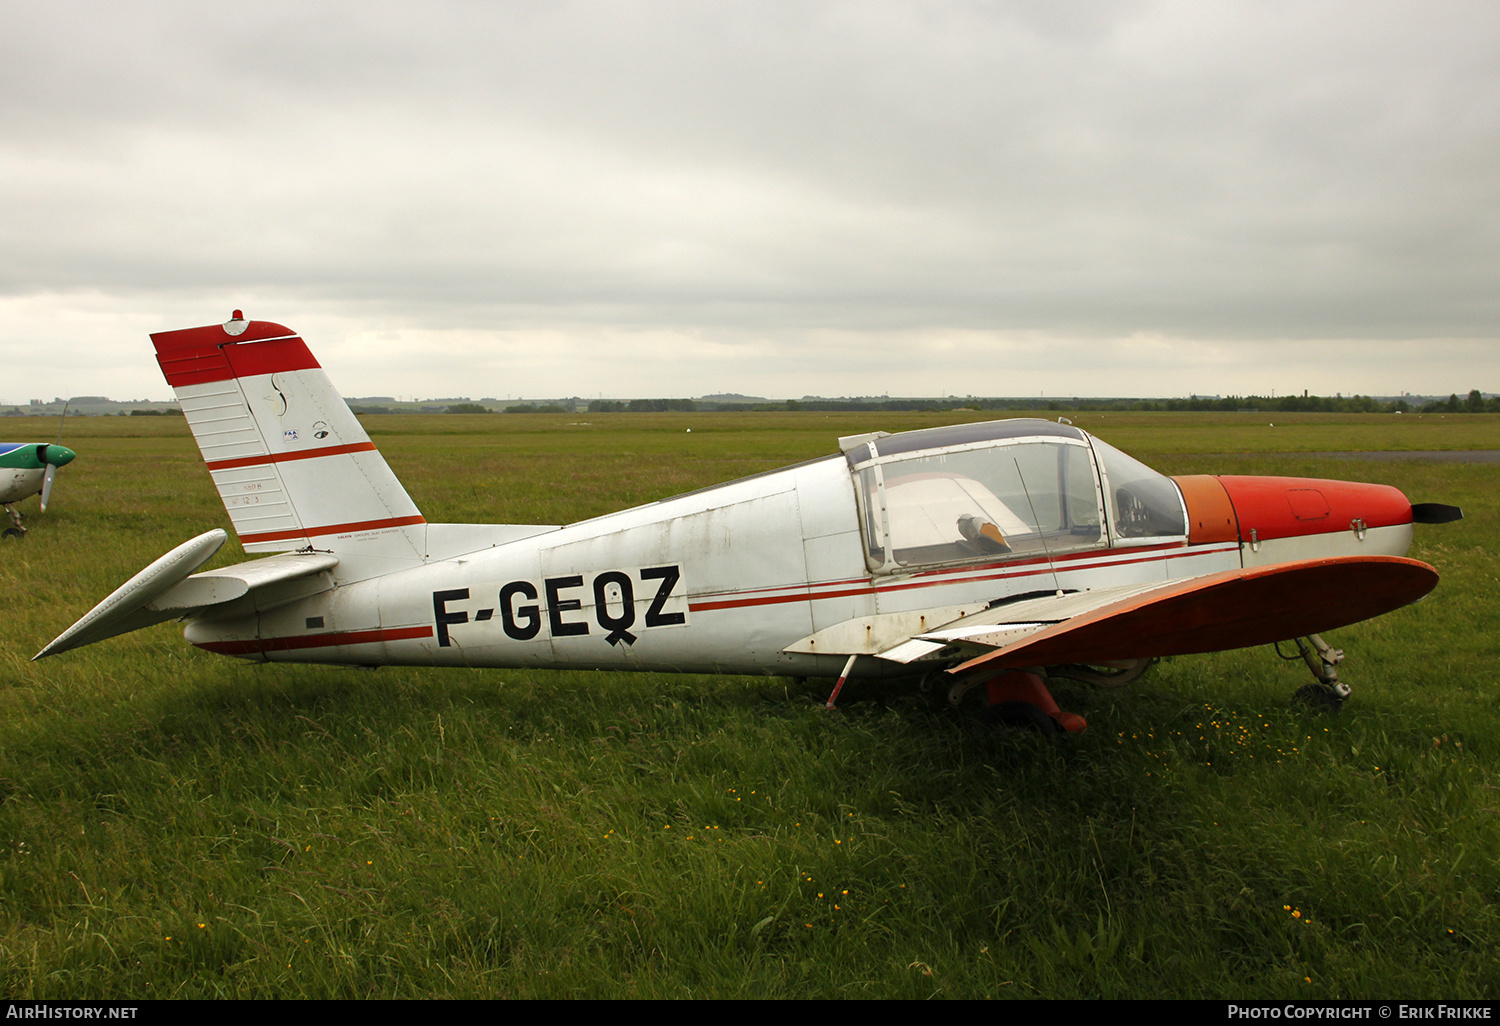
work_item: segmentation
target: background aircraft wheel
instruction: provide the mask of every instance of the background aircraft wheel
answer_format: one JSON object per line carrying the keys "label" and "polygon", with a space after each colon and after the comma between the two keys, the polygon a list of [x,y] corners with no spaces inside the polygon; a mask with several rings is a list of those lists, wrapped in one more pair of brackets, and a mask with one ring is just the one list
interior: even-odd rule
{"label": "background aircraft wheel", "polygon": [[1337,691],[1321,683],[1307,684],[1299,689],[1294,693],[1294,700],[1317,709],[1325,709],[1332,712],[1339,712],[1342,708],[1344,699]]}
{"label": "background aircraft wheel", "polygon": [[1027,702],[1009,701],[990,706],[985,717],[989,724],[1032,730],[1048,736],[1056,735],[1064,732],[1062,726],[1039,707]]}

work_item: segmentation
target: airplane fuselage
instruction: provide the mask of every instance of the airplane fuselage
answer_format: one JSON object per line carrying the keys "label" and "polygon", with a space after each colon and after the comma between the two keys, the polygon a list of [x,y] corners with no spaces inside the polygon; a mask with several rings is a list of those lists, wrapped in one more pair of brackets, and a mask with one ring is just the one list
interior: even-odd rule
{"label": "airplane fuselage", "polygon": [[45,469],[30,469],[0,468],[0,503],[7,504],[18,502],[40,492],[45,474]]}
{"label": "airplane fuselage", "polygon": [[[836,675],[850,655],[875,655],[914,635],[1019,597],[1069,594],[1195,577],[1246,566],[1325,556],[1404,554],[1411,540],[1410,504],[1393,488],[1336,482],[1257,478],[1195,478],[1177,486],[1184,528],[1167,535],[1126,536],[1112,520],[1119,515],[1096,487],[1093,510],[1079,518],[1095,533],[1091,544],[1046,544],[1026,550],[907,566],[890,559],[873,570],[857,477],[846,455],[830,457],[489,546],[376,577],[353,559],[330,572],[319,593],[258,613],[241,608],[189,624],[187,638],[205,650],[276,661],[493,667],[580,667],[620,670]],[[912,666],[875,659],[860,659],[856,674],[912,673]],[[444,532],[483,532],[465,525],[428,525],[430,549],[444,544]],[[1082,432],[1069,432],[1080,456],[1090,453]],[[1224,511],[1234,523],[1197,523]]]}

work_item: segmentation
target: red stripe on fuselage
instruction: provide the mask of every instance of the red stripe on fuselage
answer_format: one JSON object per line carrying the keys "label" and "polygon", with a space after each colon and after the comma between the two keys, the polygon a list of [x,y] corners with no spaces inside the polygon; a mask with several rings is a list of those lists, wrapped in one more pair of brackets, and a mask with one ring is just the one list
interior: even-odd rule
{"label": "red stripe on fuselage", "polygon": [[287,530],[246,535],[240,535],[240,540],[244,544],[326,536],[335,534],[354,533],[421,524],[427,523],[421,515],[411,516]]}
{"label": "red stripe on fuselage", "polygon": [[[951,567],[916,572],[915,577],[926,578],[957,573],[970,573],[1027,566],[1064,564],[1110,557],[1134,556],[1143,553],[1175,551],[1180,553],[1190,551],[1187,543],[1178,541],[1163,544],[1134,546],[1123,548],[1099,548],[1068,552],[1050,556],[1045,554],[1024,559],[995,560],[985,563],[957,568]],[[1138,562],[1142,560],[1134,559],[1128,562]]]}
{"label": "red stripe on fuselage", "polygon": [[326,447],[304,451],[288,452],[237,458],[208,462],[207,466],[210,471],[229,470],[243,467],[278,463],[376,450],[375,443],[368,442]]}
{"label": "red stripe on fuselage", "polygon": [[[756,595],[796,592],[785,600],[790,601],[807,598],[810,590],[858,586],[856,591],[838,593],[845,595],[872,590],[889,590],[893,587],[934,586],[992,578],[997,575],[973,576],[989,571],[1034,566],[1047,567],[1103,558],[1184,549],[1182,541],[1162,544],[1133,547],[1125,549],[1099,549],[1005,561],[994,561],[957,567],[951,566],[914,572],[910,576],[921,581],[920,585],[874,586],[870,577],[836,579],[800,584],[775,586],[705,594],[699,597],[699,601],[729,596],[740,598]],[[1201,547],[1193,548],[1195,552],[1225,550],[1221,545],[1219,550],[1207,550]],[[1069,564],[1066,569],[1078,569]],[[832,597],[819,594],[817,598]],[[1136,558],[1127,562],[1141,562]]]}
{"label": "red stripe on fuselage", "polygon": [[[1007,568],[995,573],[969,573],[965,576],[882,585],[871,583],[862,586],[830,591],[814,591],[819,585],[809,586],[809,590],[798,593],[747,598],[741,592],[717,601],[718,596],[705,596],[709,601],[699,600],[690,602],[690,611],[697,612],[796,602],[809,602],[835,598],[991,581],[1049,574],[1056,568],[1065,572],[1095,569],[1177,559],[1213,552],[1230,551],[1227,547],[1185,549],[1178,545],[1169,547],[1177,551],[1160,553],[1161,547],[1150,547],[1156,554],[1131,559],[1111,558],[1124,554],[1118,551],[1105,550],[1056,558],[1050,562],[1044,559],[1034,559],[1003,565]],[[997,564],[991,564],[976,570],[994,570]],[[1099,559],[1098,563],[1082,564],[1085,559]],[[1131,552],[1139,552],[1144,550],[1125,550]]]}
{"label": "red stripe on fuselage", "polygon": [[305,636],[194,643],[197,647],[220,654],[231,655],[249,655],[323,647],[335,647],[432,637],[435,630],[431,627],[417,627],[384,629]]}

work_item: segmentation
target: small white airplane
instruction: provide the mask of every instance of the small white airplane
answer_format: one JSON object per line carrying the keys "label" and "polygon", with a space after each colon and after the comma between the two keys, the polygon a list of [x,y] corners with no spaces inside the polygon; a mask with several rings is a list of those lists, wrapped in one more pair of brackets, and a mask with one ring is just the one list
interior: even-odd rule
{"label": "small white airplane", "polygon": [[1349,693],[1334,669],[1342,656],[1317,634],[1388,612],[1424,596],[1438,581],[1433,567],[1405,557],[1416,523],[1459,519],[1456,507],[1412,504],[1391,486],[1273,477],[1166,477],[1068,423],[1022,419],[843,437],[837,454],[566,526],[428,524],[299,336],[279,324],[247,320],[237,310],[227,323],[152,335],[159,362],[183,410],[245,551],[280,554],[195,574],[227,539],[224,529],[209,530],[152,563],[42,649],[39,659],[169,619],[184,620],[187,640],[205,650],[252,660],[341,664],[581,668],[838,677],[833,697],[850,677],[919,676],[949,682],[952,700],[981,683],[998,718],[1056,729],[1082,730],[1082,719],[1058,710],[1042,679],[1061,676],[1111,686],[1129,683],[1159,657],[1295,640],[1318,681],[1300,692],[1337,709]]}
{"label": "small white airplane", "polygon": [[22,515],[13,506],[32,495],[40,494],[40,511],[46,511],[58,469],[73,460],[76,455],[72,450],[59,444],[35,443],[0,443],[0,502],[11,525],[3,530],[4,537],[19,537],[26,533]]}

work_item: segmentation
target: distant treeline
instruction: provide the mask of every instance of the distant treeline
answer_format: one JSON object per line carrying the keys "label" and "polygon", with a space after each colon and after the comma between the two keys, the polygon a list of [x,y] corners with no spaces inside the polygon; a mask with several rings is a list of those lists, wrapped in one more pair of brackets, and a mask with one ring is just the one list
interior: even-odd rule
{"label": "distant treeline", "polygon": [[[682,399],[590,400],[587,407],[589,413],[732,412],[775,412],[798,411],[823,412],[940,412],[966,409],[980,411],[1046,410],[1051,411],[1243,412],[1406,413],[1500,413],[1500,394],[1486,398],[1477,388],[1461,399],[1457,394],[1417,405],[1403,398],[1388,402],[1361,395],[1327,397],[1310,395],[1221,397],[1195,397],[1183,399],[1054,399],[950,397],[943,399],[809,399],[756,403],[720,403]],[[573,411],[557,404],[517,404],[504,407],[504,413],[560,413]],[[478,403],[453,403],[443,408],[446,413],[488,413],[493,411]],[[405,412],[387,407],[358,405],[350,407],[358,414]]]}
{"label": "distant treeline", "polygon": [[1445,401],[1433,401],[1422,406],[1421,412],[1482,412],[1491,413],[1500,412],[1500,395],[1494,395],[1486,400],[1477,389],[1470,391],[1465,399],[1461,400],[1454,393]]}
{"label": "distant treeline", "polygon": [[1388,403],[1363,395],[1327,397],[1310,395],[1273,397],[1256,396],[1173,399],[1031,399],[1021,398],[869,399],[848,400],[814,399],[790,400],[777,403],[696,403],[691,400],[594,400],[589,403],[589,412],[737,411],[748,412],[800,411],[823,412],[938,412],[966,409],[985,411],[1037,410],[1073,411],[1312,412],[1361,413],[1431,412],[1500,412],[1500,395],[1486,399],[1476,388],[1462,399],[1455,395],[1416,406],[1402,398]]}
{"label": "distant treeline", "polygon": [[611,412],[669,412],[674,411],[691,412],[721,408],[734,408],[734,404],[724,405],[705,403],[700,407],[693,399],[638,399],[626,401],[620,400],[600,400],[591,400],[588,405],[588,411],[592,413]]}
{"label": "distant treeline", "polygon": [[1070,408],[1082,411],[1121,409],[1151,411],[1227,411],[1364,413],[1448,412],[1459,413],[1500,412],[1500,395],[1485,399],[1481,392],[1475,388],[1462,400],[1454,393],[1446,400],[1436,400],[1417,406],[1403,398],[1387,403],[1362,395],[1328,397],[1324,396],[1296,395],[1269,398],[1260,396],[1158,400],[1123,400],[1113,401],[1075,400],[1071,407],[1049,404],[1049,408]]}

